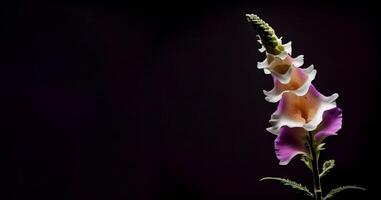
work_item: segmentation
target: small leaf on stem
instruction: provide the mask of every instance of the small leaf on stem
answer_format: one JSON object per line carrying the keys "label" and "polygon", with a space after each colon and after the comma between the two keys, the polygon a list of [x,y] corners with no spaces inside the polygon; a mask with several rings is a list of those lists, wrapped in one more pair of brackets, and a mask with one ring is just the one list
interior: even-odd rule
{"label": "small leaf on stem", "polygon": [[326,143],[323,143],[319,144],[316,148],[317,151],[320,151],[325,150],[325,146],[324,148],[325,144]]}
{"label": "small leaf on stem", "polygon": [[311,164],[309,158],[307,156],[303,155],[301,158],[301,160],[305,165],[308,169],[312,170]]}
{"label": "small leaf on stem", "polygon": [[278,181],[284,185],[289,186],[294,189],[305,192],[306,195],[312,197],[313,197],[313,194],[309,191],[307,187],[302,185],[302,184],[296,182],[288,179],[276,177],[265,177],[261,179],[260,180],[260,181],[267,180],[273,180]]}
{"label": "small leaf on stem", "polygon": [[331,198],[336,194],[345,190],[351,189],[364,190],[368,190],[365,188],[360,187],[356,186],[352,186],[351,185],[347,186],[342,186],[331,190],[323,199],[324,200],[330,199]]}
{"label": "small leaf on stem", "polygon": [[326,175],[335,165],[335,160],[327,160],[329,161],[325,161],[323,165],[323,170],[320,174],[319,176],[320,178]]}

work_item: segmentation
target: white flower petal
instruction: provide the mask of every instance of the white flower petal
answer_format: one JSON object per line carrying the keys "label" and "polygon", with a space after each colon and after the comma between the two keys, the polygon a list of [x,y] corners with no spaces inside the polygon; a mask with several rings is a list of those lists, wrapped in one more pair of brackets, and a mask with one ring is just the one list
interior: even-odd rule
{"label": "white flower petal", "polygon": [[256,35],[258,43],[262,44],[262,43],[261,39],[259,35]]}
{"label": "white flower petal", "polygon": [[258,50],[262,53],[266,51],[265,47],[262,45],[263,46],[259,49]]}
{"label": "white flower petal", "polygon": [[279,131],[279,127],[278,129],[274,127],[269,127],[265,129],[267,130],[267,131],[275,135],[278,135]]}
{"label": "white flower petal", "polygon": [[267,57],[265,60],[261,62],[257,62],[257,68],[260,69],[268,68],[268,62]]}
{"label": "white flower petal", "polygon": [[271,74],[271,71],[266,68],[263,69],[265,74]]}
{"label": "white flower petal", "polygon": [[298,127],[303,127],[303,123],[301,122],[295,121],[286,117],[283,116],[278,119],[272,119],[268,122],[275,124],[273,126],[266,128],[267,131],[275,135],[278,135],[280,128],[284,126],[287,126],[291,128]]}
{"label": "white flower petal", "polygon": [[293,64],[295,67],[299,67],[303,65],[304,63],[304,55],[299,55],[299,56],[293,59]]}
{"label": "white flower petal", "polygon": [[269,68],[268,61],[267,57],[265,60],[261,62],[257,62],[257,68],[259,69],[263,69],[265,74],[271,74],[271,71],[267,68]]}
{"label": "white flower petal", "polygon": [[276,92],[276,88],[274,87],[273,89],[269,91],[263,90],[263,94],[264,93],[266,97],[265,98],[266,101],[273,103],[277,102],[281,99],[283,92],[281,94],[277,94]]}
{"label": "white flower petal", "polygon": [[291,41],[285,44],[283,44],[285,50],[284,51],[288,53],[290,56],[292,53],[292,47],[291,46],[292,42]]}
{"label": "white flower petal", "polygon": [[314,65],[310,65],[308,68],[302,69],[304,72],[308,74],[312,72],[313,70],[314,72]]}

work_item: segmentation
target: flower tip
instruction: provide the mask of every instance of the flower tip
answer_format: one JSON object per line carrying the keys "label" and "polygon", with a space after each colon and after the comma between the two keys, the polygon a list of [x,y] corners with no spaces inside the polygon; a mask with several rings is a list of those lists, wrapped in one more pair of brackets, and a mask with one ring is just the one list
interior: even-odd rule
{"label": "flower tip", "polygon": [[257,20],[259,20],[259,17],[257,15],[253,14],[245,14],[246,20],[249,22]]}
{"label": "flower tip", "polygon": [[254,14],[245,14],[246,18],[248,22],[252,24],[255,30],[257,31],[260,38],[262,44],[265,48],[268,53],[275,55],[277,55],[281,53],[285,50],[284,46],[280,43],[280,40],[276,35],[273,28],[267,23],[256,15]]}

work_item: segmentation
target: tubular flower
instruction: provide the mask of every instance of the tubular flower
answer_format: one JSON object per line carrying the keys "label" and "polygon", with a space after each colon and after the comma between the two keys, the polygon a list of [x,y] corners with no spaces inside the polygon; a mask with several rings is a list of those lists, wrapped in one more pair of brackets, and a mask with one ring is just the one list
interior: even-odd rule
{"label": "tubular flower", "polygon": [[312,84],[317,72],[312,65],[306,68],[301,68],[304,63],[304,56],[300,55],[294,58],[292,56],[292,51],[291,42],[283,44],[282,39],[277,37],[273,29],[256,15],[251,14],[246,15],[247,19],[254,27],[258,33],[259,39],[258,41],[262,46],[259,51],[266,54],[266,59],[257,65],[258,69],[262,69],[265,74],[271,75],[275,86],[269,91],[264,90],[265,98],[268,102],[274,103],[278,103],[277,109],[271,116],[270,122],[271,126],[267,130],[277,136],[274,143],[276,156],[279,160],[281,165],[286,165],[294,157],[299,154],[310,154],[307,146],[309,134],[312,133],[312,141],[317,146],[327,137],[333,135],[341,128],[342,117],[342,113],[341,109],[337,108],[335,100],[339,97],[336,93],[329,96],[322,95]]}

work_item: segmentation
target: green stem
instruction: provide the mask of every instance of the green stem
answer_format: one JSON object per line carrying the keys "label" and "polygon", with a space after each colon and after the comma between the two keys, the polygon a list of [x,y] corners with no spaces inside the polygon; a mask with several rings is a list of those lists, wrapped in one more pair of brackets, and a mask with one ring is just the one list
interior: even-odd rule
{"label": "green stem", "polygon": [[318,157],[317,153],[316,146],[314,143],[313,136],[311,132],[309,132],[308,139],[308,144],[311,156],[310,163],[312,171],[314,187],[314,199],[317,200],[322,200],[322,192],[320,179],[319,174],[319,164]]}

